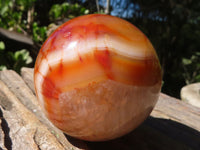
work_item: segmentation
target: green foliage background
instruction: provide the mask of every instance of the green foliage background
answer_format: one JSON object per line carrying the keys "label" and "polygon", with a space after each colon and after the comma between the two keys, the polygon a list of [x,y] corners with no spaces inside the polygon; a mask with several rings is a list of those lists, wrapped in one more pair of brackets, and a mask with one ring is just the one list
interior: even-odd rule
{"label": "green foliage background", "polygon": [[[199,12],[200,4],[200,0],[175,0],[171,1],[167,0],[150,0],[146,1],[142,0],[125,0],[120,2],[117,0],[111,0],[110,7],[110,12],[117,8],[123,10],[116,15],[123,18],[134,24],[144,32],[151,41],[157,51],[163,70],[163,79],[164,83],[162,91],[172,96],[179,97],[179,93],[182,86],[195,82],[200,82],[200,10]],[[30,35],[35,43],[41,45],[47,37],[47,33],[52,24],[61,21],[65,18],[70,19],[82,15],[89,14],[87,13],[103,13],[105,8],[102,3],[107,1],[99,0],[100,7],[98,12],[97,11],[97,7],[95,1],[83,0],[63,1],[65,0],[17,0],[13,1],[9,0],[0,0],[0,27]],[[29,61],[36,59],[31,57],[28,50],[22,50],[16,49],[15,52],[8,52],[3,42],[0,42],[0,69],[10,68],[19,71],[21,66],[27,66],[32,63]],[[132,3],[134,8],[134,10],[131,15],[123,15]]]}

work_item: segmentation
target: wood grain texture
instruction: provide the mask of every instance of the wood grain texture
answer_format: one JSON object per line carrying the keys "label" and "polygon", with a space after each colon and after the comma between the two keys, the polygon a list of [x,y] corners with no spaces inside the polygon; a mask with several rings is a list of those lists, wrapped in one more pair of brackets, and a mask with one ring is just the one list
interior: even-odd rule
{"label": "wood grain texture", "polygon": [[[40,108],[37,100],[35,96],[31,90],[21,77],[15,72],[11,70],[8,70],[0,72],[0,79],[1,81],[10,92],[11,93],[16,97],[21,105],[21,107],[17,109],[21,109],[22,105],[25,109],[28,109],[31,114],[35,117],[37,117],[38,121],[40,121],[48,130],[53,137],[57,139],[57,142],[61,144],[63,149],[87,149],[86,145],[81,141],[70,138],[69,139],[59,130],[53,126],[49,120],[45,117]],[[4,99],[0,101],[0,106],[8,106],[10,107],[12,103],[13,102],[9,102],[9,97],[8,99]],[[79,146],[80,147],[73,146],[69,141],[69,140],[73,140],[73,142],[78,144]],[[32,118],[27,118],[27,120],[30,120]],[[8,102],[11,103],[11,104],[7,104]],[[43,142],[45,141],[41,141],[39,142]],[[0,91],[2,91],[2,89],[0,88],[1,89]],[[33,81],[32,79],[31,83]],[[8,118],[4,119],[7,120],[7,119]],[[32,134],[31,131],[30,134]],[[40,139],[39,137],[38,140]]]}
{"label": "wood grain texture", "polygon": [[200,109],[191,105],[174,98],[161,93],[157,104],[153,111],[146,121],[135,130],[128,134],[120,138],[105,142],[86,142],[75,139],[65,135],[59,130],[54,127],[46,118],[43,114],[39,106],[34,93],[33,80],[33,69],[27,68],[23,68],[21,73],[23,77],[21,77],[13,71],[4,71],[0,72],[0,145],[0,149],[6,150],[13,149],[51,149],[80,149],[103,150],[101,149],[110,150],[130,150],[134,149],[139,150],[169,150],[173,149],[180,150],[200,150]]}
{"label": "wood grain texture", "polygon": [[30,68],[25,68],[24,66],[21,70],[21,75],[24,81],[31,90],[35,96],[35,92],[33,79],[34,69]]}
{"label": "wood grain texture", "polygon": [[4,144],[7,149],[13,149],[17,150],[22,149],[31,150],[44,149],[48,146],[48,149],[64,149],[64,148],[56,139],[46,127],[45,125],[41,124],[41,123],[31,112],[26,109],[23,105],[17,98],[8,88],[2,81],[0,81],[1,97],[1,102],[4,101],[4,104],[0,106],[1,116],[1,127],[4,133]]}

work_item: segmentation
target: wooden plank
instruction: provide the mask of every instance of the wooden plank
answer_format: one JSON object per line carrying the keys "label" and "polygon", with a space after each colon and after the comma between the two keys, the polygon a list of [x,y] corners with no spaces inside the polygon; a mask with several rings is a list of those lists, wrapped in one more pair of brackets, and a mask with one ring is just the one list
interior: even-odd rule
{"label": "wooden plank", "polygon": [[[42,112],[37,100],[35,96],[30,89],[26,84],[22,78],[15,72],[11,70],[0,71],[0,78],[9,89],[20,101],[23,105],[27,108],[47,127],[50,132],[54,134],[54,135],[58,140],[66,149],[71,148],[79,150],[80,149],[87,149],[86,145],[82,142],[82,141],[70,138],[65,136],[61,131],[54,127],[51,123],[45,116]],[[77,144],[80,147],[73,146],[69,140],[70,140]]]}
{"label": "wooden plank", "polygon": [[21,70],[21,75],[23,79],[28,86],[34,94],[35,96],[35,92],[33,79],[34,69],[30,68],[23,67]]}
{"label": "wooden plank", "polygon": [[[127,135],[121,138],[114,140],[106,142],[87,142],[87,145],[92,149],[142,149],[140,150],[147,149],[154,149],[164,150],[173,149],[180,150],[189,149],[200,150],[200,109],[181,101],[161,93],[157,104],[150,117],[139,127],[134,131]],[[22,72],[22,74],[25,69],[27,73],[27,71],[31,71],[31,69],[27,70],[25,68]],[[30,80],[29,81],[25,81],[26,83],[34,81]],[[29,83],[28,85],[34,85]]]}
{"label": "wooden plank", "polygon": [[174,98],[161,93],[158,101],[156,105],[156,106],[151,114],[151,116],[155,117],[160,118],[170,119],[188,126],[197,130],[200,131],[200,109],[187,103]]}
{"label": "wooden plank", "polygon": [[[2,129],[4,122],[3,115],[1,109],[0,110],[0,126],[1,124],[0,129],[0,149],[7,150],[7,148],[5,146],[5,140],[6,138],[4,133],[6,132]],[[0,105],[0,107],[1,107],[1,106]]]}
{"label": "wooden plank", "polygon": [[[182,150],[200,150],[200,109],[176,99],[173,98],[161,93],[159,100],[155,108],[151,114],[144,123],[132,132],[120,138],[113,140],[105,142],[84,142],[87,146],[87,148],[97,150],[103,149],[128,150],[136,149],[139,150],[167,150],[171,149]],[[23,80],[12,71],[8,71],[0,74],[0,79],[2,79],[13,93],[18,97],[27,97],[23,99],[25,101],[29,100],[29,102],[24,102],[24,105],[31,110],[33,106],[31,108],[28,103],[33,103],[30,105],[35,105],[35,108],[39,109],[38,104],[31,101],[37,101],[35,95],[33,94],[34,90],[33,83],[33,69],[23,68],[22,73]],[[76,148],[81,148],[85,146],[79,139],[77,143],[72,137],[72,141],[67,135],[67,141]],[[28,94],[30,96],[21,96],[24,92],[28,92],[28,90],[31,91],[32,95]],[[37,110],[40,115],[34,112],[38,119],[42,113],[41,110]],[[24,83],[19,85],[19,80]],[[26,87],[26,91],[25,89],[20,86]],[[11,87],[10,84],[15,85]],[[49,125],[43,123],[47,126]],[[7,80],[11,80],[10,82]]]}
{"label": "wooden plank", "polygon": [[58,149],[63,150],[65,149],[56,139],[51,133],[31,112],[26,109],[16,97],[7,87],[1,80],[0,83],[0,90],[1,88],[0,97],[1,97],[0,101],[1,125],[1,129],[3,130],[4,134],[4,146],[9,150],[13,149],[14,150],[26,149],[27,150],[40,150],[38,149],[44,150],[48,148],[49,149]]}

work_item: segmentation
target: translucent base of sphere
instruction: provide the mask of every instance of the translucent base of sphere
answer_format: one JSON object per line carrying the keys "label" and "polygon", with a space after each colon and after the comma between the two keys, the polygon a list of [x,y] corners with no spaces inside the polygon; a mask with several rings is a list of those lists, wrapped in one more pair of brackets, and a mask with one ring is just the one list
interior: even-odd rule
{"label": "translucent base of sphere", "polygon": [[44,106],[48,117],[54,124],[56,126],[69,135],[81,139],[91,141],[101,141],[113,139],[121,136],[133,130],[134,129],[145,120],[152,110],[156,103],[158,98],[158,92],[160,89],[160,83],[150,87],[146,86],[135,86],[127,85],[110,80],[109,80],[98,83],[91,83],[86,87],[82,88],[78,88],[65,93],[61,93],[59,96],[59,100],[52,100],[44,102]]}

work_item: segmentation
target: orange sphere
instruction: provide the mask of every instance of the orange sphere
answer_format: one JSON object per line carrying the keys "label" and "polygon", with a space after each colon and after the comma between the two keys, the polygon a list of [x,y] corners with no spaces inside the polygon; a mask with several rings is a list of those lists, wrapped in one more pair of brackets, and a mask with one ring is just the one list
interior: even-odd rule
{"label": "orange sphere", "polygon": [[36,94],[45,114],[53,124],[67,134],[80,139],[91,141],[101,141],[113,139],[121,136],[133,130],[146,119],[157,102],[161,87],[161,69],[157,55],[152,45],[146,36],[137,28],[128,22],[119,18],[107,15],[96,14],[78,17],[67,22],[62,25],[55,31],[51,35],[42,46],[39,53],[35,64],[34,79]]}

